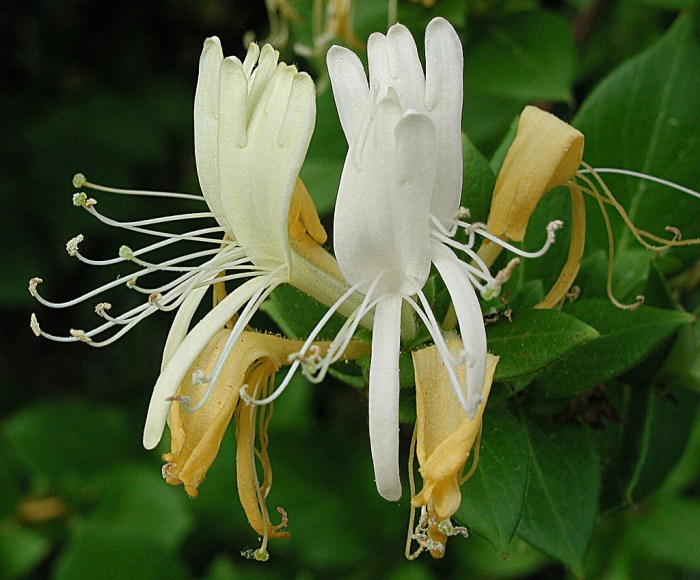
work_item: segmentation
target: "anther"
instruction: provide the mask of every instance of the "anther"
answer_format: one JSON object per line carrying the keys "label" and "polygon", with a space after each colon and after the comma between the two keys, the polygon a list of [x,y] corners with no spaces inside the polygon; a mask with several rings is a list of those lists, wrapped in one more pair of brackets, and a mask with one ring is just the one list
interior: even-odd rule
{"label": "anther", "polygon": [[556,237],[555,232],[563,227],[563,221],[559,220],[554,220],[548,224],[546,228],[547,234],[547,242],[550,244],[554,244]]}
{"label": "anther", "polygon": [[120,258],[126,261],[131,261],[134,257],[133,251],[129,246],[123,245],[119,248],[119,250],[118,254]]}
{"label": "anther", "polygon": [[209,378],[203,370],[199,369],[192,373],[191,379],[191,383],[193,386],[203,384],[209,383]]}
{"label": "anther", "polygon": [[43,279],[42,279],[38,277],[33,277],[35,278],[30,279],[28,289],[30,294],[34,297],[36,297],[38,293],[36,289],[38,285],[39,284],[43,282]]}
{"label": "anther", "polygon": [[76,329],[70,329],[70,335],[74,338],[81,342],[88,344],[92,342],[92,339],[86,334],[84,330]]}
{"label": "anther", "polygon": [[161,472],[163,479],[167,479],[170,475],[169,471],[172,467],[176,467],[176,463],[167,462],[165,463],[164,463],[161,469]]}
{"label": "anther", "polygon": [[166,401],[178,402],[185,408],[189,407],[190,403],[190,397],[185,395],[174,395],[172,396],[166,397]]}
{"label": "anther", "polygon": [[161,297],[162,299],[162,294],[159,292],[152,292],[148,297],[148,303],[158,308],[161,308],[160,301]]}
{"label": "anther", "polygon": [[679,228],[672,226],[667,226],[663,229],[668,232],[673,234],[673,238],[669,241],[671,242],[675,242],[681,240],[682,236],[682,234]]}
{"label": "anther", "polygon": [[84,235],[80,234],[75,237],[69,240],[66,244],[66,249],[69,255],[69,256],[73,257],[77,255],[78,251],[78,246],[84,239]]}
{"label": "anther", "polygon": [[135,287],[137,283],[138,277],[131,277],[126,283],[127,288],[131,289]]}
{"label": "anther", "polygon": [[84,192],[78,192],[73,195],[72,200],[74,206],[89,209],[96,205],[97,201],[92,198],[88,198]]}
{"label": "anther", "polygon": [[40,337],[41,335],[41,330],[35,313],[32,313],[30,317],[30,327],[35,336]]}
{"label": "anther", "polygon": [[455,218],[459,220],[468,219],[471,217],[471,213],[469,209],[465,207],[461,207],[456,211],[455,216]]}
{"label": "anther", "polygon": [[77,189],[83,187],[87,181],[87,180],[84,174],[80,173],[76,173],[73,177],[72,182],[73,186]]}
{"label": "anther", "polygon": [[102,317],[105,317],[106,313],[106,311],[110,310],[112,307],[111,303],[105,302],[101,302],[96,305],[94,310],[96,314]]}

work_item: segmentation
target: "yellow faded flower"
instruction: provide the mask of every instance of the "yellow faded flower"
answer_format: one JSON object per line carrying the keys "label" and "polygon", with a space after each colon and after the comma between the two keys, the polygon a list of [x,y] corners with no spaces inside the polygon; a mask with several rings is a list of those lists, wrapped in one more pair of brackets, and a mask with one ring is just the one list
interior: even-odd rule
{"label": "yellow faded flower", "polygon": [[[220,376],[213,391],[206,395],[200,376],[211,372],[224,353],[226,343],[232,331],[228,328],[222,328],[212,338],[193,363],[187,378],[181,383],[168,416],[168,424],[171,434],[171,452],[164,454],[163,476],[170,485],[183,485],[188,496],[198,497],[199,488],[216,456],[229,422],[235,417],[237,446],[237,484],[239,497],[251,527],[263,538],[262,546],[251,554],[257,559],[267,560],[267,539],[288,538],[290,533],[282,530],[287,524],[286,512],[278,507],[283,521],[275,526],[271,523],[266,504],[272,481],[272,469],[267,449],[268,439],[267,429],[272,415],[273,405],[262,406],[239,403],[243,387],[252,397],[265,397],[274,387],[275,374],[282,366],[290,364],[303,342],[245,330],[238,340],[237,346],[224,361]],[[368,346],[362,343],[352,342],[345,352],[344,358],[353,358],[368,352]],[[256,456],[260,463],[263,480],[259,480],[256,465]],[[315,345],[319,352],[326,349],[327,345]],[[195,411],[191,411],[201,400],[203,405]]]}
{"label": "yellow faded flower", "polygon": [[[583,194],[592,195],[597,201],[607,229],[609,247],[607,291],[611,301],[620,308],[634,309],[644,301],[639,295],[635,303],[626,305],[615,299],[612,289],[612,271],[614,251],[614,240],[606,206],[614,207],[635,237],[645,248],[657,251],[671,246],[697,244],[700,240],[681,240],[677,229],[670,227],[665,229],[673,234],[672,239],[664,239],[636,228],[624,209],[607,187],[598,173],[617,173],[658,182],[696,196],[696,192],[652,176],[621,169],[593,169],[583,161],[584,137],[581,132],[553,115],[532,106],[527,106],[521,114],[516,136],[507,153],[496,182],[486,229],[493,237],[505,241],[523,241],[531,215],[542,197],[555,187],[564,185],[569,188],[572,208],[570,246],[566,263],[553,287],[537,307],[550,308],[559,304],[565,297],[577,276],[584,250],[586,219]],[[488,266],[492,265],[503,248],[488,240],[480,248],[478,256]]]}
{"label": "yellow faded flower", "polygon": [[[412,486],[412,506],[421,509],[421,516],[417,527],[413,530],[413,509],[409,530],[409,537],[406,548],[406,554],[411,560],[427,548],[435,559],[443,556],[447,539],[451,535],[466,534],[466,529],[452,526],[451,519],[461,503],[460,485],[467,479],[462,474],[467,460],[475,443],[481,432],[482,417],[498,360],[496,356],[488,355],[482,395],[484,400],[474,417],[470,419],[459,405],[455,405],[453,391],[442,359],[436,347],[432,346],[412,353],[416,384],[416,427],[415,450],[420,466],[419,471],[423,480],[423,489],[416,495]],[[455,336],[447,340],[451,353],[458,354],[462,342]],[[419,542],[419,548],[414,554],[410,554],[411,539]]]}

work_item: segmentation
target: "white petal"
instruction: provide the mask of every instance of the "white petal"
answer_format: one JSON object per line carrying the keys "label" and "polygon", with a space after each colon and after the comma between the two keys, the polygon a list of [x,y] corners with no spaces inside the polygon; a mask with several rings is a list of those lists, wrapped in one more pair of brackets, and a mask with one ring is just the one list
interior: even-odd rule
{"label": "white petal", "polygon": [[[315,121],[315,90],[312,80],[304,73],[298,73],[294,67],[281,64],[276,67],[258,96],[252,100],[262,75],[267,74],[263,68],[263,59],[268,53],[268,62],[272,57],[266,47],[261,52],[261,65],[254,73],[255,81],[248,100],[247,127],[241,116],[240,108],[241,75],[232,70],[230,78],[226,76],[227,66],[222,67],[222,92],[219,132],[220,184],[224,210],[238,241],[255,264],[270,269],[290,261],[288,234],[288,214],[291,197],[312,134]],[[243,130],[246,138],[240,139]]]}
{"label": "white petal", "polygon": [[217,220],[227,232],[231,232],[230,225],[223,214],[219,189],[218,156],[217,150],[219,109],[219,76],[223,55],[221,44],[218,38],[213,37],[206,39],[200,60],[199,73],[194,103],[194,126],[196,166],[201,189],[206,201]]}
{"label": "white petal", "polygon": [[164,349],[161,365],[161,373],[187,334],[192,319],[198,307],[209,288],[208,286],[201,286],[190,291],[178,308],[169,331]]}
{"label": "white petal", "polygon": [[429,243],[429,214],[435,167],[434,147],[435,133],[429,119],[423,115],[411,114],[404,117],[390,130],[401,112],[395,101],[388,97],[377,106],[361,156],[360,168],[353,161],[353,143],[343,171],[335,211],[334,246],[341,271],[350,284],[360,284],[364,293],[377,276],[382,276],[376,292],[411,295],[424,285],[430,268]]}
{"label": "white petal", "polygon": [[144,429],[143,444],[146,449],[153,449],[160,441],[171,403],[167,398],[176,394],[178,388],[196,358],[216,332],[221,329],[232,316],[250,299],[267,279],[256,278],[245,282],[240,286],[213,309],[198,323],[186,337],[160,375],[155,385],[149,406]]}
{"label": "white petal", "polygon": [[463,97],[463,58],[462,45],[456,32],[449,22],[442,18],[435,18],[426,27],[426,79],[425,102],[439,137],[436,144],[437,167],[432,208],[432,213],[445,225],[451,223],[460,204],[463,177],[462,158],[461,125]]}
{"label": "white petal", "polygon": [[352,141],[355,128],[361,117],[363,108],[369,94],[368,82],[362,63],[355,53],[343,47],[333,45],[327,53],[327,64],[335,101],[340,121],[348,143]]}
{"label": "white petal", "polygon": [[431,247],[433,262],[444,282],[451,298],[454,306],[465,351],[469,358],[470,363],[467,367],[467,390],[466,397],[467,407],[466,412],[470,419],[474,417],[481,399],[486,365],[487,344],[486,335],[481,308],[475,291],[462,269],[458,258],[451,250],[439,242],[433,241]]}
{"label": "white petal", "polygon": [[396,24],[389,29],[387,36],[387,46],[391,84],[397,92],[400,104],[404,110],[412,109],[421,112],[425,112],[425,77],[414,39],[409,30],[401,24]]}
{"label": "white petal", "polygon": [[386,94],[387,89],[391,84],[391,76],[389,64],[389,59],[386,35],[376,32],[369,36],[367,44],[367,52],[369,75],[370,89],[377,93],[377,99],[383,98]]}
{"label": "white petal", "polygon": [[371,363],[369,377],[369,428],[371,449],[377,490],[382,497],[390,501],[398,501],[401,496],[401,486],[398,461],[399,445],[399,366],[401,309],[402,299],[398,296],[390,296],[382,300],[377,304],[373,328]]}

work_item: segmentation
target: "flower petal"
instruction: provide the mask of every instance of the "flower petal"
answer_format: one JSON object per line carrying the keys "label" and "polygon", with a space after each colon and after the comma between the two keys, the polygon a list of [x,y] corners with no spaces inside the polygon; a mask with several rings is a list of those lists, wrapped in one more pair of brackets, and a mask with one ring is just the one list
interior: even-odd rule
{"label": "flower petal", "polygon": [[220,197],[217,147],[219,110],[219,77],[223,56],[220,40],[216,36],[205,40],[199,64],[199,73],[194,102],[194,126],[196,166],[201,189],[206,201],[217,220],[230,234],[231,228],[224,215]]}
{"label": "flower petal", "polygon": [[462,270],[461,262],[451,250],[439,242],[431,242],[432,261],[443,280],[453,302],[459,325],[460,333],[468,359],[471,363],[467,367],[466,397],[467,407],[466,411],[469,418],[474,418],[482,398],[482,391],[486,367],[487,349],[486,335],[481,308],[475,290]]}
{"label": "flower petal", "polygon": [[[261,63],[254,73],[250,94],[245,101],[242,69],[226,62],[222,67],[219,131],[220,185],[224,210],[238,241],[255,264],[265,268],[273,268],[281,264],[291,262],[287,227],[290,202],[300,168],[306,153],[315,122],[315,90],[312,80],[305,73],[298,73],[295,67],[279,64],[270,75],[263,65],[263,57],[270,52],[264,47],[261,54]],[[247,105],[248,123],[242,116]],[[261,84],[266,77],[266,85]]]}
{"label": "flower petal", "polygon": [[[425,112],[425,98],[426,80],[415,42],[408,28],[400,24],[395,24],[389,30],[386,37],[386,47],[388,54],[388,60],[391,86],[396,90],[402,109]],[[370,67],[370,75],[373,73]]]}
{"label": "flower petal", "polygon": [[168,398],[176,394],[178,388],[188,370],[200,352],[204,349],[211,339],[226,323],[268,280],[255,278],[244,283],[229,295],[203,318],[184,339],[159,377],[155,385],[149,406],[144,429],[143,444],[146,449],[152,449],[159,443],[165,425],[171,402]]}
{"label": "flower petal", "polygon": [[463,58],[462,45],[456,32],[448,21],[439,17],[432,20],[427,26],[425,39],[426,63],[425,103],[440,138],[436,142],[436,156],[438,161],[431,212],[445,225],[451,222],[460,204],[463,174],[462,163],[461,126],[463,95]]}
{"label": "flower petal", "polygon": [[161,365],[161,373],[175,352],[186,336],[192,319],[204,296],[208,292],[209,286],[201,286],[190,291],[178,308],[169,331],[164,349]]}
{"label": "flower petal", "polygon": [[[334,228],[334,245],[339,265],[346,279],[352,284],[362,284],[360,290],[365,292],[376,278],[381,275],[381,280],[377,288],[378,293],[414,294],[425,283],[430,267],[429,244],[429,221],[430,195],[435,169],[434,145],[435,135],[432,124],[426,116],[417,114],[406,115],[395,124],[400,112],[397,101],[390,95],[377,104],[364,145],[353,142],[343,170],[336,206]],[[363,147],[359,155],[353,155],[353,147]],[[354,162],[359,157],[360,167]]]}
{"label": "flower petal", "polygon": [[360,120],[363,108],[369,94],[368,82],[363,65],[355,53],[343,47],[334,46],[329,49],[327,56],[327,65],[340,121],[348,144],[352,141],[357,124]]}
{"label": "flower petal", "polygon": [[401,309],[402,301],[401,296],[390,296],[383,299],[377,304],[373,329],[371,363],[369,377],[369,425],[370,441],[377,489],[380,495],[390,501],[398,501],[401,496],[401,486],[398,461],[399,443],[399,367]]}

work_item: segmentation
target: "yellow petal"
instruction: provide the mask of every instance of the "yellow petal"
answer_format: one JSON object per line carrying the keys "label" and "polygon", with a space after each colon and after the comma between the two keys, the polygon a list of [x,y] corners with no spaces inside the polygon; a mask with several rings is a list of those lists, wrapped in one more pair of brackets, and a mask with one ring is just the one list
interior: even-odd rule
{"label": "yellow petal", "polygon": [[584,135],[552,114],[528,105],[521,114],[516,136],[506,156],[497,179],[487,225],[490,232],[497,236],[506,236],[512,240],[522,241],[531,215],[542,196],[555,187],[564,184],[573,177],[581,163],[584,145]]}
{"label": "yellow petal", "polygon": [[[214,389],[203,406],[195,412],[186,412],[177,400],[172,405],[168,420],[171,433],[171,452],[164,455],[165,465],[162,471],[167,482],[174,485],[183,484],[188,494],[193,497],[198,494],[198,488],[217,454],[223,437],[238,401],[240,388],[244,384],[250,367],[262,358],[273,361],[277,368],[286,363],[288,354],[299,350],[303,343],[269,335],[245,331],[226,361]],[[177,396],[189,397],[191,406],[195,406],[207,385],[192,385],[191,376],[197,371],[203,371],[206,376],[212,371],[222,352],[230,330],[221,328],[193,363],[178,391]]]}
{"label": "yellow petal", "polygon": [[[484,400],[473,419],[468,418],[456,400],[441,357],[434,346],[412,353],[416,375],[417,443],[416,451],[424,484],[423,490],[413,498],[413,506],[428,505],[439,520],[450,518],[458,508],[461,498],[459,487],[464,466],[480,430],[482,416],[493,378],[498,357],[488,355],[486,373],[483,392]],[[457,355],[462,343],[458,340],[448,340],[448,345],[453,354]],[[463,369],[457,369],[457,376],[464,376]]]}

